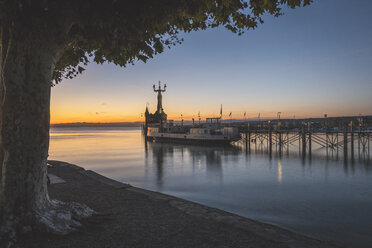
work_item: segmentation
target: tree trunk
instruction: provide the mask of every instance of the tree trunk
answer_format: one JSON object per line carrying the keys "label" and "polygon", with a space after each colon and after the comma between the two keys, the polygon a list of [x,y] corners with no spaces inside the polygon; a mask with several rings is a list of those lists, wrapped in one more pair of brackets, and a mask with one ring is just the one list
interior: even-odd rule
{"label": "tree trunk", "polygon": [[86,207],[75,204],[66,204],[49,200],[47,189],[47,171],[46,165],[49,143],[50,103],[51,80],[54,67],[63,51],[64,45],[53,40],[51,34],[23,30],[19,32],[15,29],[2,29],[0,80],[0,168],[0,235],[14,240],[17,234],[39,228],[57,233],[65,233],[80,224],[72,218],[74,214],[89,215],[93,212]]}

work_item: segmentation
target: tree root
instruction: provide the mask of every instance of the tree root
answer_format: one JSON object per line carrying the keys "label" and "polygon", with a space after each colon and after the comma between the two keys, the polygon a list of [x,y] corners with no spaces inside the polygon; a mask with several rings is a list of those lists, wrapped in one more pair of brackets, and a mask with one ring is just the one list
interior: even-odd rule
{"label": "tree root", "polygon": [[60,235],[65,235],[78,230],[82,225],[79,220],[92,216],[96,212],[84,204],[73,202],[63,202],[56,200],[50,200],[48,199],[46,204],[41,208],[33,212],[32,215],[33,223],[29,225],[21,224],[23,220],[9,216],[5,222],[0,224],[0,247],[12,248],[17,246],[18,237],[33,231],[44,232]]}
{"label": "tree root", "polygon": [[84,204],[73,202],[63,202],[56,200],[50,200],[47,208],[37,212],[36,216],[37,218],[37,224],[41,230],[51,233],[60,235],[64,235],[76,230],[81,226],[80,220],[91,216],[95,213],[93,210]]}

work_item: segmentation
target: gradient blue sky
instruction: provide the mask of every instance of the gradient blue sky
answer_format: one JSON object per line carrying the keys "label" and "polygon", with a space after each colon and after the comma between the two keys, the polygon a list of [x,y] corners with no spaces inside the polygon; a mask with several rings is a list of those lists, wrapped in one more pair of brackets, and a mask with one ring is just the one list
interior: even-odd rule
{"label": "gradient blue sky", "polygon": [[164,108],[171,119],[179,119],[181,113],[188,119],[197,116],[199,109],[203,118],[219,114],[220,104],[223,104],[224,116],[233,111],[233,118],[243,118],[243,113],[247,111],[247,117],[255,119],[260,111],[262,117],[275,117],[277,112],[282,112],[282,117],[319,117],[326,113],[330,116],[368,114],[372,114],[372,0],[315,0],[311,6],[294,10],[288,9],[284,10],[285,15],[278,18],[266,16],[265,23],[254,30],[247,31],[244,35],[238,36],[222,28],[184,34],[184,43],[166,51],[146,63],[138,62],[123,69],[112,64],[97,65],[93,63],[89,65],[83,75],[71,80],[66,80],[52,89],[51,123],[64,122],[89,121],[102,122],[140,120],[147,101],[152,111],[156,108],[156,98],[151,86],[159,80],[167,84],[167,91],[164,96]]}

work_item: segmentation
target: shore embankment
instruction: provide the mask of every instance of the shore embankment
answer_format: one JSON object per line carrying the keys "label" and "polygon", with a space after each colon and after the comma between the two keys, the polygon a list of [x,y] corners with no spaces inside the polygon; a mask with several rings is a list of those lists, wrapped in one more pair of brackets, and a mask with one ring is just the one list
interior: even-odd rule
{"label": "shore embankment", "polygon": [[83,203],[95,210],[98,214],[83,221],[83,227],[78,231],[64,236],[46,235],[40,234],[29,238],[22,243],[23,247],[107,247],[245,247],[263,247],[320,248],[337,247],[332,244],[311,238],[285,230],[279,227],[259,222],[217,209],[209,207],[175,197],[146,190],[112,180],[94,172],[69,163],[57,161],[49,161],[50,166],[48,172],[51,183],[49,187],[50,198],[65,201],[71,201]]}

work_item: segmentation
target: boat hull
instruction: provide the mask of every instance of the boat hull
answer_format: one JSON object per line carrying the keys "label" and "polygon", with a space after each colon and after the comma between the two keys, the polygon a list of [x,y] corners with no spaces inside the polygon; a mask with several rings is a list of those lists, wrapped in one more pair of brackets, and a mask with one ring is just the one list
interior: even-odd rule
{"label": "boat hull", "polygon": [[214,136],[208,137],[200,137],[189,135],[180,134],[176,135],[164,134],[163,135],[159,134],[160,135],[151,135],[147,136],[148,140],[159,142],[174,142],[188,144],[197,144],[224,145],[228,145],[232,143],[233,142],[240,140],[240,137],[233,138],[227,137],[212,137]]}

